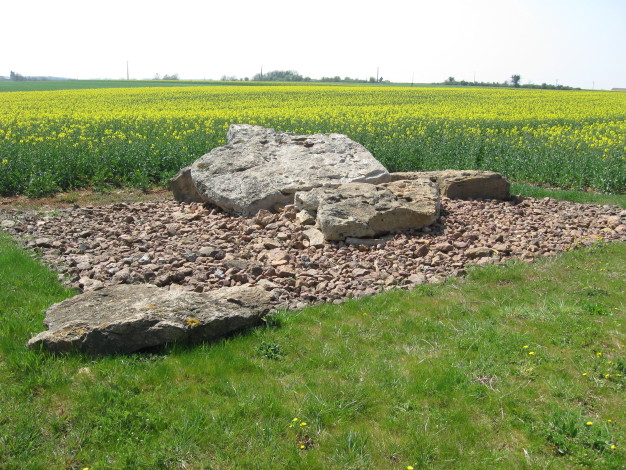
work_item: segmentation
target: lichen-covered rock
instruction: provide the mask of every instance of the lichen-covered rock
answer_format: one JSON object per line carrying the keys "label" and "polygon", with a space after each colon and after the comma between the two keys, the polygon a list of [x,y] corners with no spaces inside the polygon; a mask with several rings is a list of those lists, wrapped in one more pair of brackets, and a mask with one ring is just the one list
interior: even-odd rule
{"label": "lichen-covered rock", "polygon": [[327,240],[344,240],[349,237],[368,238],[391,232],[413,229],[418,229],[435,222],[439,216],[440,204],[437,186],[428,179],[400,181],[378,185],[359,183],[353,183],[342,185],[337,188],[318,188],[305,193],[297,193],[296,198],[296,206],[315,214],[317,226]]}
{"label": "lichen-covered rock", "polygon": [[260,323],[264,315],[268,312],[270,303],[268,293],[260,287],[242,287],[218,289],[210,293],[199,293],[180,290],[172,290],[143,285],[117,285],[81,294],[53,305],[47,310],[44,322],[48,329],[29,340],[28,347],[40,346],[54,353],[77,351],[95,355],[128,353],[173,342],[194,342],[212,340]]}
{"label": "lichen-covered rock", "polygon": [[441,196],[455,199],[489,199],[506,200],[510,198],[510,183],[499,173],[490,171],[472,170],[445,170],[441,171],[419,172],[404,172],[390,173],[388,177],[388,181],[410,180],[415,179],[427,178],[436,183],[440,191]]}
{"label": "lichen-covered rock", "polygon": [[215,149],[196,160],[192,165],[181,170],[172,181],[172,188],[175,198],[180,201],[210,202],[235,215],[251,216],[262,210],[274,210],[278,207],[293,203],[294,194],[298,191],[304,191],[323,186],[335,186],[351,182],[364,182],[377,183],[389,174],[365,147],[340,134],[297,135],[259,126],[232,124],[228,130],[227,145]]}

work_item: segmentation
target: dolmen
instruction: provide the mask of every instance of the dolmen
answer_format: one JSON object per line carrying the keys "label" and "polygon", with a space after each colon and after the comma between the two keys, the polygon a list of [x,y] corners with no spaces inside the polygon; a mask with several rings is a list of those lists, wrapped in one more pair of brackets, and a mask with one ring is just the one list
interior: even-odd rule
{"label": "dolmen", "polygon": [[458,198],[509,199],[510,183],[498,173],[489,171],[457,170],[389,173],[364,146],[341,134],[299,135],[253,125],[234,124],[229,127],[226,145],[212,150],[181,171],[173,178],[171,186],[175,200],[212,204],[236,216],[251,217],[261,210],[274,211],[292,204],[298,211],[297,220],[304,225],[313,225],[328,242],[349,238],[370,238],[392,232],[421,228],[436,222],[439,218],[441,197]]}
{"label": "dolmen", "polygon": [[[365,244],[387,233],[424,228],[436,222],[440,216],[441,197],[458,198],[508,199],[510,185],[500,174],[488,171],[459,170],[389,173],[365,147],[340,134],[299,135],[253,125],[234,124],[228,129],[226,145],[212,150],[178,173],[173,179],[171,185],[175,199],[182,202],[199,202],[216,206],[235,216],[262,218],[265,212],[290,211],[313,247],[336,241],[360,240]],[[147,285],[115,285],[94,289],[53,305],[47,311],[44,323],[48,329],[29,340],[28,346],[58,353],[78,351],[94,355],[130,353],[175,342],[209,341],[259,324],[272,309],[269,294],[261,287],[228,287],[201,293]]]}

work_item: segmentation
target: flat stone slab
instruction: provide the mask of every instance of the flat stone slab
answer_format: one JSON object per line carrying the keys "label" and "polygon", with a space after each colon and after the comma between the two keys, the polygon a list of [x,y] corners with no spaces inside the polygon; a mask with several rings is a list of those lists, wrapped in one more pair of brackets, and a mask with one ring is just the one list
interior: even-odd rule
{"label": "flat stone slab", "polygon": [[278,207],[293,204],[295,192],[321,187],[336,186],[352,182],[376,183],[385,180],[389,173],[372,155],[365,147],[341,134],[297,135],[259,126],[232,124],[228,130],[227,145],[215,149],[196,160],[192,165],[181,170],[172,180],[172,188],[175,199],[179,201],[208,202],[236,215],[251,216],[262,210],[274,210]]}
{"label": "flat stone slab", "polygon": [[427,178],[436,183],[439,189],[441,196],[453,199],[485,199],[508,200],[510,197],[510,183],[499,173],[490,171],[474,170],[444,170],[440,171],[418,172],[402,172],[390,173],[388,177],[388,181],[411,180],[416,179]]}
{"label": "flat stone slab", "polygon": [[145,285],[117,285],[81,294],[53,305],[47,310],[44,322],[48,329],[28,341],[28,347],[42,347],[54,353],[78,351],[94,355],[129,353],[152,347],[174,342],[191,342],[210,341],[258,324],[269,310],[269,297],[264,289],[257,287],[238,287],[218,289],[209,293],[199,293],[180,290],[172,290]]}

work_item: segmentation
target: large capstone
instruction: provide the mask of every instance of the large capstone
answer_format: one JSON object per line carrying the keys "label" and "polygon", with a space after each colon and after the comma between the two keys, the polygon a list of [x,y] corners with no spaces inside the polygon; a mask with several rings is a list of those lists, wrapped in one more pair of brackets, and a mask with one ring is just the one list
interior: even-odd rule
{"label": "large capstone", "polygon": [[224,288],[208,293],[198,293],[180,290],[172,290],[145,285],[118,285],[84,293],[53,305],[47,310],[44,322],[48,329],[29,340],[28,347],[41,347],[55,353],[75,351],[96,355],[128,353],[173,342],[193,342],[213,340],[260,323],[263,317],[269,310],[270,303],[269,294],[261,287],[242,287]]}
{"label": "large capstone", "polygon": [[232,124],[227,132],[227,145],[214,149],[197,160],[192,165],[181,170],[172,181],[172,188],[176,201],[208,202],[236,215],[251,216],[262,210],[272,210],[294,202],[294,194],[299,191],[306,191],[319,187],[333,187],[352,182],[378,183],[387,179],[389,173],[372,155],[365,147],[341,134],[297,135],[259,126]]}

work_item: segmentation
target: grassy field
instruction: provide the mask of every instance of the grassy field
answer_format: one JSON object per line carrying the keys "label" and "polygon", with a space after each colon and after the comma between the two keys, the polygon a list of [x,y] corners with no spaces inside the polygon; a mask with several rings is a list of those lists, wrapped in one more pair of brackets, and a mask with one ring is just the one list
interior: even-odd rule
{"label": "grassy field", "polygon": [[35,91],[74,90],[92,89],[162,87],[217,86],[281,86],[290,85],[287,83],[226,81],[196,80],[51,80],[49,81],[0,81],[0,92]]}
{"label": "grassy field", "polygon": [[176,345],[150,353],[95,359],[78,355],[56,357],[23,348],[29,336],[41,330],[44,308],[73,294],[57,284],[55,276],[21,251],[4,235],[0,236],[0,469],[86,468],[95,469],[292,469],[445,469],[578,468],[623,469],[626,461],[626,357],[624,353],[626,312],[626,244],[597,245],[529,265],[518,263],[470,270],[468,277],[406,291],[396,291],[336,306],[329,305],[278,314],[264,327],[216,343],[193,346]]}
{"label": "grassy field", "polygon": [[[86,89],[117,88],[156,87],[201,86],[338,86],[336,82],[267,82],[245,81],[189,80],[50,80],[48,81],[0,81],[0,92],[23,91],[40,91]],[[355,83],[345,82],[338,85],[348,87],[353,86],[394,87],[432,87],[434,84],[388,83]]]}
{"label": "grassy field", "polygon": [[128,186],[142,188],[167,182],[174,173],[209,150],[224,143],[226,130],[231,123],[258,124],[296,133],[341,132],[366,146],[390,171],[475,168],[498,171],[514,181],[568,189],[588,189],[610,193],[626,192],[626,94],[607,92],[461,88],[445,88],[311,85],[239,86],[228,84],[221,86],[178,86],[18,92],[0,93],[0,195],[26,194],[34,197],[86,187],[104,188]]}

